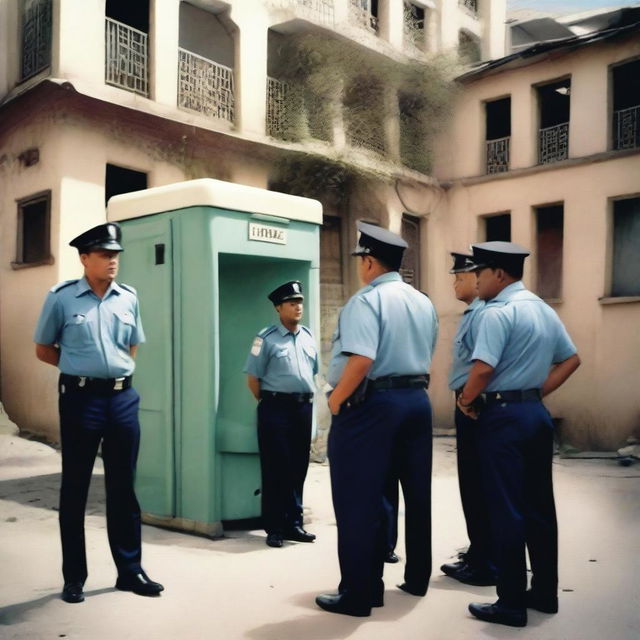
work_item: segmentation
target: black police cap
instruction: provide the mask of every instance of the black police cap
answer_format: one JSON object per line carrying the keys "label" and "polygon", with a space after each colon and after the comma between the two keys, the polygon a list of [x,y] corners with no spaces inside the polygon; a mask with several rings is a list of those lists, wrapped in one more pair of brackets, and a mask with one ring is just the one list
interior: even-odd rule
{"label": "black police cap", "polygon": [[453,258],[454,262],[452,267],[449,271],[450,274],[473,272],[477,267],[473,260],[473,255],[454,252],[450,252],[450,254]]}
{"label": "black police cap", "polygon": [[81,234],[68,243],[71,246],[77,248],[80,253],[85,253],[96,250],[125,251],[120,243],[122,234],[120,225],[114,222],[98,225]]}
{"label": "black police cap", "polygon": [[473,260],[476,264],[477,269],[489,267],[496,268],[522,268],[525,258],[531,254],[527,249],[516,243],[500,241],[492,241],[490,242],[480,243],[471,245],[473,252]]}
{"label": "black police cap", "polygon": [[400,267],[403,255],[405,250],[408,246],[407,242],[400,236],[386,229],[370,224],[363,222],[357,222],[357,228],[360,233],[358,243],[352,253],[353,256],[360,256],[369,255],[379,259],[389,267],[396,269]]}
{"label": "black police cap", "polygon": [[276,306],[288,300],[297,299],[304,300],[302,289],[302,285],[300,281],[295,280],[284,283],[268,294],[268,299]]}

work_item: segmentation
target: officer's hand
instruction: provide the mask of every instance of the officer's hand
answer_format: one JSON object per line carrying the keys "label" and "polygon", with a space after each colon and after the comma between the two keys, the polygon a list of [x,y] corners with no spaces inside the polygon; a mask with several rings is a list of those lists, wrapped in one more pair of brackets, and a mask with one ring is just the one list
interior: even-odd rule
{"label": "officer's hand", "polygon": [[335,393],[332,393],[328,398],[328,404],[330,411],[332,415],[337,415],[340,411],[340,405],[335,397]]}
{"label": "officer's hand", "polygon": [[470,405],[463,405],[460,400],[461,396],[459,396],[457,401],[457,405],[461,412],[466,416],[474,420],[478,420],[478,413],[475,407],[475,404],[473,403]]}

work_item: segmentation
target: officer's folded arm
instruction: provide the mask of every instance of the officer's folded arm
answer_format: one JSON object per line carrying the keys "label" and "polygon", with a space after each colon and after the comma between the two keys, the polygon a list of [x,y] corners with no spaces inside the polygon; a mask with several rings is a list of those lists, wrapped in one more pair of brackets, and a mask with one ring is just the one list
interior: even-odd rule
{"label": "officer's folded arm", "polygon": [[60,350],[58,346],[54,345],[48,345],[36,343],[36,356],[39,360],[57,367],[60,357]]}
{"label": "officer's folded arm", "polygon": [[494,372],[494,367],[481,360],[475,360],[473,365],[470,371],[468,379],[457,401],[458,408],[466,415],[470,417],[477,417],[477,412],[473,406],[475,400],[485,389],[488,385]]}
{"label": "officer's folded arm", "polygon": [[562,385],[573,373],[580,365],[581,361],[577,353],[576,353],[563,361],[554,365],[543,385],[542,390],[542,395],[543,397],[549,394]]}
{"label": "officer's folded arm", "polygon": [[355,354],[351,354],[346,364],[341,377],[338,383],[329,397],[328,402],[330,411],[333,415],[337,415],[343,402],[352,395],[355,390],[365,377],[370,369],[374,361],[367,357]]}

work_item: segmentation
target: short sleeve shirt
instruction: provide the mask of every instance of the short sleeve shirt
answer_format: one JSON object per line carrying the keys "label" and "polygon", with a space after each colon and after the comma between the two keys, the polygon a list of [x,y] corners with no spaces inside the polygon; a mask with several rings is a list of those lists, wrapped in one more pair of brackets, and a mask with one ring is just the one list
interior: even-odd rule
{"label": "short sleeve shirt", "polygon": [[438,330],[438,319],[433,305],[428,297],[403,281],[398,272],[389,272],[380,276],[354,294],[341,311],[333,338],[332,355],[327,378],[330,385],[337,385],[350,354],[366,356],[374,361],[367,377],[373,379],[390,376],[415,375],[429,373]]}
{"label": "short sleeve shirt", "polygon": [[524,390],[542,387],[553,364],[563,361],[576,353],[576,348],[556,312],[537,296],[526,289],[522,282],[518,281],[508,286],[495,298],[487,302],[481,314],[472,359],[482,361],[494,368],[494,372],[486,391]]}
{"label": "short sleeve shirt", "polygon": [[137,296],[133,288],[113,282],[102,299],[93,292],[86,279],[58,284],[48,293],[35,330],[34,341],[39,344],[60,346],[59,370],[64,374],[101,378],[113,378],[131,375],[135,368],[135,362],[130,353],[130,347],[145,341]]}
{"label": "short sleeve shirt", "polygon": [[459,388],[465,384],[468,378],[469,373],[473,363],[472,358],[473,349],[480,316],[485,304],[480,298],[475,298],[466,308],[460,321],[453,341],[452,360],[448,382],[449,388],[454,390]]}
{"label": "short sleeve shirt", "polygon": [[313,393],[315,389],[314,376],[318,371],[318,354],[315,340],[309,328],[301,325],[295,335],[280,323],[264,329],[255,337],[243,371],[259,379],[261,390],[285,393]]}

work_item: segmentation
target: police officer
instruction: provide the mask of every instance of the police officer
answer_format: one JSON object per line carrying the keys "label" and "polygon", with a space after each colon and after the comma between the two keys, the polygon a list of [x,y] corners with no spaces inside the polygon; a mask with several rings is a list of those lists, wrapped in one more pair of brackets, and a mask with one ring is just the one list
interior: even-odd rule
{"label": "police officer", "polygon": [[[463,583],[479,586],[495,585],[495,568],[491,560],[491,538],[488,508],[482,486],[476,439],[476,423],[456,407],[455,414],[458,476],[461,499],[470,545],[459,561],[442,565],[441,570],[447,575]],[[453,343],[452,363],[449,375],[449,388],[459,395],[466,380],[472,365],[471,357],[480,313],[485,303],[477,295],[477,282],[472,255],[452,252],[453,265],[449,272],[455,276],[453,284],[456,298],[467,305],[459,324]]]}
{"label": "police officer", "polygon": [[314,388],[314,377],[318,370],[318,360],[316,344],[310,329],[300,324],[303,312],[303,291],[300,281],[288,281],[267,295],[278,313],[280,322],[260,331],[253,342],[244,370],[248,375],[248,386],[258,402],[258,440],[261,464],[262,486],[262,520],[267,535],[266,544],[272,547],[283,547],[283,539],[311,543],[317,537],[303,529],[303,488],[309,462]]}
{"label": "police officer", "polygon": [[431,524],[430,501],[431,467],[431,410],[427,392],[430,364],[437,334],[437,316],[429,298],[402,281],[399,270],[406,242],[396,234],[366,223],[358,223],[360,238],[353,255],[358,256],[358,273],[364,285],[347,303],[341,312],[334,338],[328,381],[334,388],[329,398],[329,407],[333,416],[328,446],[334,507],[338,531],[338,549],[341,577],[338,593],[318,595],[315,602],[326,611],[356,616],[369,616],[372,606],[383,606],[384,584],[382,580],[386,543],[383,509],[383,494],[389,478],[397,473],[404,493],[406,517],[406,559],[404,591],[419,596],[426,594],[431,572]]}
{"label": "police officer", "polygon": [[159,595],[164,586],[150,580],[141,567],[141,521],[140,510],[134,491],[134,476],[140,436],[138,417],[139,396],[131,385],[137,347],[144,339],[136,293],[131,286],[116,283],[121,245],[121,229],[115,222],[95,226],[68,243],[78,249],[84,272],[82,279],[63,282],[53,287],[48,294],[35,332],[36,354],[39,359],[60,369],[59,402],[62,455],[62,478],[59,515],[62,547],[64,584],[62,599],[72,604],[84,601],[83,588],[87,575],[84,529],[84,515],[89,485],[96,454],[101,442],[105,473],[107,526],[110,548],[118,573],[115,588],[143,595]]}
{"label": "police officer", "polygon": [[[541,399],[563,384],[580,364],[576,349],[557,314],[538,297],[526,289],[521,281],[524,261],[529,252],[515,243],[489,242],[473,245],[473,259],[477,266],[479,297],[487,302],[482,312],[472,357],[474,363],[457,402],[461,411],[477,422],[479,451],[495,543],[498,574],[497,590],[498,600],[492,604],[471,603],[468,608],[473,615],[485,621],[520,627],[527,624],[527,607],[550,613],[558,611],[557,584],[557,526],[552,483],[553,422]],[[525,546],[529,553],[532,573],[531,590],[527,591]]]}

